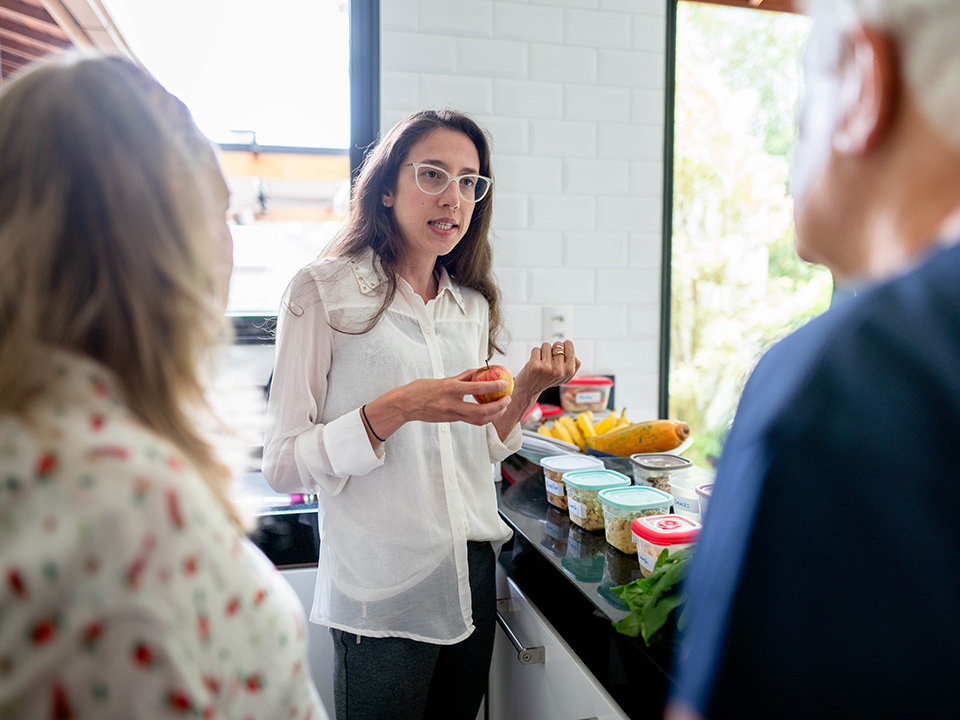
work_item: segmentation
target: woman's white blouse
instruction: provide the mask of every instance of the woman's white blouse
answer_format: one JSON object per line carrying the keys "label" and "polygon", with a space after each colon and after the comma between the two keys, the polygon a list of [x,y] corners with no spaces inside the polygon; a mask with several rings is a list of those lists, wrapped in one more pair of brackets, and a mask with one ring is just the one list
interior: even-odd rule
{"label": "woman's white blouse", "polygon": [[327,259],[305,266],[288,285],[278,317],[276,362],[269,402],[263,461],[265,478],[279,492],[318,492],[321,545],[312,621],[365,636],[396,636],[443,644],[458,642],[473,632],[466,552],[466,541],[490,541],[498,548],[511,534],[498,515],[492,464],[514,453],[522,444],[519,424],[502,443],[493,425],[412,422],[404,425],[373,452],[360,416],[360,407],[395,387],[420,379],[450,377],[486,362],[489,306],[478,291],[457,286],[442,269],[437,298],[426,303],[401,279],[391,305],[373,329],[360,333],[380,304],[383,278],[376,272],[372,251],[358,258]]}

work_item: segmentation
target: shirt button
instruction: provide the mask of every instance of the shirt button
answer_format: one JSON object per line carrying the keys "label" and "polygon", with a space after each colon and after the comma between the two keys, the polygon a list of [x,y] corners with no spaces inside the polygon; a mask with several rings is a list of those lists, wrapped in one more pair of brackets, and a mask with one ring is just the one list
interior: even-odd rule
{"label": "shirt button", "polygon": [[441,432],[445,433],[448,432],[449,428],[449,424],[447,423],[441,423],[440,428]]}
{"label": "shirt button", "polygon": [[432,332],[432,328],[428,326],[427,326],[423,328],[423,332],[426,334],[431,334]]}

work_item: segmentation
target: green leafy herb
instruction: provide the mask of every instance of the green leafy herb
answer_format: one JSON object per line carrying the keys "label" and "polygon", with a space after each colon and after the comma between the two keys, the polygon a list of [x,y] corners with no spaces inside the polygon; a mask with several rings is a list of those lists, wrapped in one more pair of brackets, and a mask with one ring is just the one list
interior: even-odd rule
{"label": "green leafy herb", "polygon": [[621,598],[631,611],[629,615],[613,625],[617,631],[632,637],[640,635],[648,646],[652,644],[662,637],[662,632],[672,614],[682,606],[686,599],[680,590],[680,583],[686,571],[693,550],[692,546],[670,554],[665,548],[659,556],[653,570],[649,576],[624,585],[611,588],[611,591]]}

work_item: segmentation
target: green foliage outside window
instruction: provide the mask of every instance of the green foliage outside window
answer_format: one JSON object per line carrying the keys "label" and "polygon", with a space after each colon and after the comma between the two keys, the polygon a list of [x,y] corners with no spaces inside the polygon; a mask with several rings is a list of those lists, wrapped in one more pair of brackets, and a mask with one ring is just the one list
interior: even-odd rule
{"label": "green foliage outside window", "polygon": [[670,386],[670,416],[688,422],[696,440],[686,455],[705,468],[718,458],[744,383],[759,357],[776,341],[828,307],[833,284],[828,270],[802,262],[794,252],[793,204],[787,191],[800,85],[800,55],[810,20],[799,16],[681,2],[678,11],[677,72],[675,120]]}

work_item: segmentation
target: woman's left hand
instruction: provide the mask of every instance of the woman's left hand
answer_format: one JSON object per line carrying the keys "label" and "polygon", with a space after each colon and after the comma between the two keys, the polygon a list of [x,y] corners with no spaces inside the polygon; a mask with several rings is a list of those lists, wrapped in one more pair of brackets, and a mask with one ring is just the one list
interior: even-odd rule
{"label": "woman's left hand", "polygon": [[530,358],[515,378],[515,386],[511,397],[512,401],[504,413],[494,423],[501,438],[505,438],[538,398],[541,393],[548,388],[569,382],[575,375],[581,364],[580,360],[576,357],[574,345],[570,339],[562,342],[549,343],[533,348]]}
{"label": "woman's left hand", "polygon": [[[549,388],[569,382],[575,375],[582,363],[576,358],[574,344],[570,339],[562,342],[546,343],[532,349],[530,358],[518,375],[515,380],[516,386],[513,396],[517,396],[517,389],[521,389],[531,395],[530,405],[539,397],[540,393]],[[530,406],[523,408],[524,414]]]}

